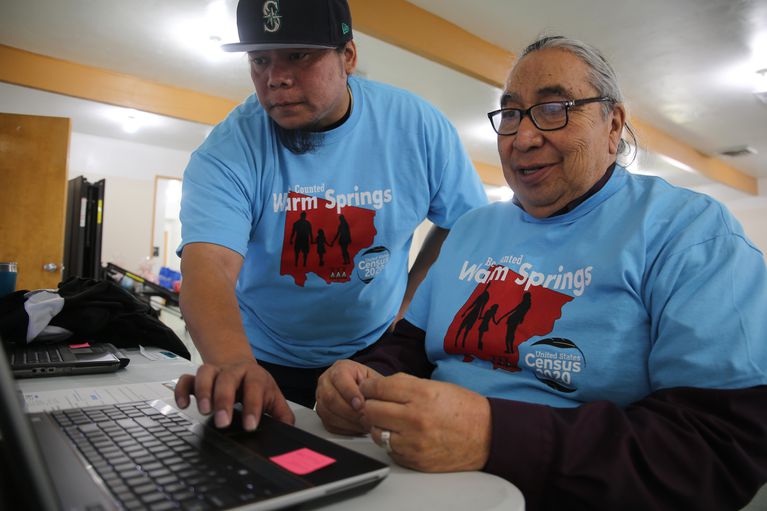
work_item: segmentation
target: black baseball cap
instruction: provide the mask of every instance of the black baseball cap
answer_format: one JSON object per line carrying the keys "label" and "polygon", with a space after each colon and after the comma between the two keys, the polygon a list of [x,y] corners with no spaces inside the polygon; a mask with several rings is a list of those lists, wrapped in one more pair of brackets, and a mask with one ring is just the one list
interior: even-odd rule
{"label": "black baseball cap", "polygon": [[346,0],[240,0],[237,9],[237,25],[240,42],[221,45],[222,49],[229,52],[267,50],[290,48],[335,48],[353,39],[350,9]]}

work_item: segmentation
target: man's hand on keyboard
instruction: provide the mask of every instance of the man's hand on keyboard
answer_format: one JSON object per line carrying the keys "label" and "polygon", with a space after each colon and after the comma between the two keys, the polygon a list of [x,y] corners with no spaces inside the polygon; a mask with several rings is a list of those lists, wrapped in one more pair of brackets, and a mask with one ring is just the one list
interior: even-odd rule
{"label": "man's hand on keyboard", "polygon": [[196,396],[198,409],[204,416],[214,412],[214,422],[217,427],[226,427],[230,425],[233,412],[233,406],[236,401],[241,401],[243,406],[243,428],[248,431],[255,430],[262,414],[266,412],[276,419],[293,425],[295,419],[294,415],[271,375],[253,359],[225,365],[202,364],[195,375],[185,374],[180,377],[175,388],[175,399],[178,406],[182,408],[189,406],[191,393]]}

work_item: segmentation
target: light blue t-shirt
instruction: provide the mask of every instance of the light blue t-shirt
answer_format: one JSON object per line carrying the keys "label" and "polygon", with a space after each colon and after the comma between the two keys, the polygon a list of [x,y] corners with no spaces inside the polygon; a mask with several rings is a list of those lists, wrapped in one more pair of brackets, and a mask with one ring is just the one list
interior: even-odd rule
{"label": "light blue t-shirt", "polygon": [[745,236],[740,225],[723,206],[707,196],[672,186],[659,178],[633,175],[617,165],[613,175],[603,188],[569,213],[538,220],[510,202],[492,204],[466,214],[452,229],[439,258],[416,293],[405,318],[426,333],[427,356],[437,366],[432,377],[464,386],[488,396],[567,407],[603,399],[625,406],[657,390],[670,387],[743,388],[767,383],[767,276],[763,255]]}
{"label": "light blue t-shirt", "polygon": [[401,303],[407,280],[407,262],[413,231],[425,219],[449,229],[460,215],[487,202],[483,187],[453,127],[436,109],[406,91],[353,77],[349,79],[354,104],[349,118],[340,126],[322,134],[316,151],[296,156],[281,144],[254,94],[227,117],[192,156],[184,175],[181,215],[183,247],[188,243],[205,242],[225,246],[245,256],[236,291],[246,332],[257,360],[298,367],[319,367],[347,357],[377,340],[393,319]]}

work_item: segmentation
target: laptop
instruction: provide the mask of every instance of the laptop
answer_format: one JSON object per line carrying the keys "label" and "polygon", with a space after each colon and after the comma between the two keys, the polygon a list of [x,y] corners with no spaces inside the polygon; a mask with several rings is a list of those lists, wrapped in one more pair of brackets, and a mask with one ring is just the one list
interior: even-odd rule
{"label": "laptop", "polygon": [[161,400],[25,414],[4,351],[0,348],[0,432],[2,436],[3,466],[14,467],[10,484],[13,509],[52,510],[180,509],[189,510],[227,509],[248,510],[269,510],[309,502],[322,504],[369,490],[388,475],[389,468],[386,464],[263,415],[257,431],[249,433],[242,430],[236,417],[228,430],[214,430],[211,421],[198,422]]}
{"label": "laptop", "polygon": [[11,367],[14,376],[18,378],[84,374],[113,372],[127,365],[129,359],[110,343],[100,342],[79,342],[75,343],[40,344],[36,343],[21,345],[8,346]]}

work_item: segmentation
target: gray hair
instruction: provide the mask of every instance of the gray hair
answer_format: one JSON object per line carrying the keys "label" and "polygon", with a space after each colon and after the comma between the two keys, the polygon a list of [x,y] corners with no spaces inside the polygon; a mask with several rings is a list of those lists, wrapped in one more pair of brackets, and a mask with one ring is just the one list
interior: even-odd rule
{"label": "gray hair", "polygon": [[[619,85],[617,76],[613,68],[601,52],[594,47],[581,41],[561,36],[543,36],[525,48],[520,55],[517,62],[529,54],[543,49],[556,48],[570,52],[582,60],[589,68],[588,78],[590,85],[597,90],[598,95],[610,98],[612,102],[602,103],[603,114],[607,115],[611,110],[614,103],[624,103],[624,98]],[[637,138],[633,129],[626,120],[624,127],[630,141],[623,134],[618,149],[618,154],[628,154],[632,152],[631,143],[636,147]]]}

